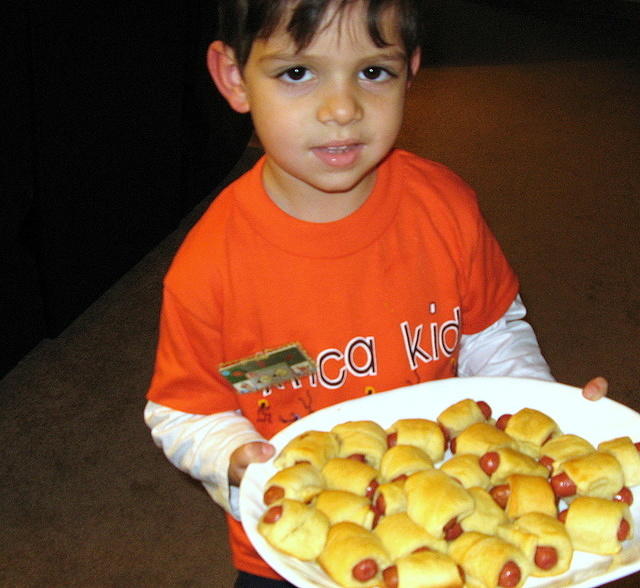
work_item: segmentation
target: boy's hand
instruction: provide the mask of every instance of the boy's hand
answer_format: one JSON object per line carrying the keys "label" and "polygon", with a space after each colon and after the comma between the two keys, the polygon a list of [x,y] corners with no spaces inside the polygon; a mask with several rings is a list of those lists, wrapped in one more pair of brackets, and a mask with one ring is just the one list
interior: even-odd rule
{"label": "boy's hand", "polygon": [[264,442],[257,441],[242,445],[235,450],[231,455],[228,472],[229,481],[231,485],[239,486],[242,478],[248,465],[255,462],[265,462],[273,456],[275,449],[271,444]]}
{"label": "boy's hand", "polygon": [[606,379],[602,377],[596,377],[588,382],[583,389],[583,396],[590,400],[597,400],[607,395],[608,389],[608,383]]}

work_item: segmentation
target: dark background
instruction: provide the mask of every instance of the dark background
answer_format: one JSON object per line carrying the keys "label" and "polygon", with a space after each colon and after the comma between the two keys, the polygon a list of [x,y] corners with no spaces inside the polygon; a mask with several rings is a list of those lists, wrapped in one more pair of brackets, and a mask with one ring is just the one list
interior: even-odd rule
{"label": "dark background", "polygon": [[249,118],[234,114],[214,89],[205,67],[204,53],[216,30],[216,2],[187,1],[131,2],[12,2],[2,11],[6,66],[3,87],[8,101],[3,132],[5,152],[0,220],[0,274],[3,283],[0,293],[0,374],[4,373],[43,337],[54,337],[147,252],[175,228],[182,217],[215,188],[239,158],[251,133]]}

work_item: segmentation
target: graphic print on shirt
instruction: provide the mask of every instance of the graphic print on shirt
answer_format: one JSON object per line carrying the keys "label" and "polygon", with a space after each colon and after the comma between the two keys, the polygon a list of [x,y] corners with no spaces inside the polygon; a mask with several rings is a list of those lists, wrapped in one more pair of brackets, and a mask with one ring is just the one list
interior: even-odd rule
{"label": "graphic print on shirt", "polygon": [[360,336],[350,340],[343,350],[333,348],[325,350],[319,353],[316,360],[317,371],[309,376],[310,385],[314,387],[321,386],[328,389],[336,389],[344,386],[346,380],[349,375],[356,377],[374,376],[378,374],[376,355],[375,338],[370,336]]}
{"label": "graphic print on shirt", "polygon": [[[409,364],[412,370],[418,369],[420,363],[428,363],[439,360],[442,356],[448,358],[452,356],[455,352],[459,341],[461,316],[460,307],[454,307],[453,312],[453,318],[440,325],[435,321],[428,324],[428,333],[425,334],[425,325],[419,324],[413,329],[407,321],[401,324],[402,335]],[[434,302],[430,307],[430,313],[435,314],[437,307]]]}
{"label": "graphic print on shirt", "polygon": [[314,412],[313,403],[313,398],[311,393],[308,389],[303,391],[306,397],[300,396],[297,397],[297,401],[301,404],[305,411],[300,413],[294,412],[290,412],[288,416],[280,416],[279,418],[280,422],[285,423],[291,423],[296,421],[305,416]]}
{"label": "graphic print on shirt", "polygon": [[[291,422],[314,411],[313,394],[310,389],[322,388],[329,390],[336,390],[346,385],[355,387],[352,378],[369,378],[379,375],[378,347],[379,343],[374,335],[361,335],[351,339],[343,348],[327,348],[318,353],[315,360],[317,371],[302,379],[293,379],[288,384],[295,391],[306,396],[296,396],[301,409],[279,418],[283,422]],[[440,317],[440,322],[436,320],[413,324],[408,321],[402,321],[398,326],[395,343],[403,348],[408,374],[407,385],[418,383],[423,380],[419,370],[423,366],[434,362],[449,361],[453,373],[455,373],[456,353],[460,337],[461,321],[461,311],[459,306],[454,306],[447,316]],[[370,379],[363,382],[362,395],[370,395],[376,391]],[[263,399],[280,390],[285,390],[287,385],[283,384],[263,390]],[[428,307],[428,317],[432,318],[437,314],[438,308],[437,303],[430,303]],[[388,337],[385,343],[390,344]]]}
{"label": "graphic print on shirt", "polygon": [[260,398],[258,401],[257,422],[264,423],[272,423],[272,419],[271,406],[269,400],[265,398]]}

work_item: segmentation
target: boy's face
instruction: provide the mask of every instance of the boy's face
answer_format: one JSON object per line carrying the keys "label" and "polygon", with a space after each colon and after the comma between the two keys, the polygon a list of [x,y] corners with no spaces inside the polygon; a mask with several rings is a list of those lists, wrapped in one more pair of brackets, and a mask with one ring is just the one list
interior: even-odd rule
{"label": "boy's face", "polygon": [[[267,155],[264,180],[268,193],[279,205],[294,198],[308,202],[330,195],[344,199],[345,194],[358,206],[369,195],[375,180],[375,168],[393,146],[401,125],[405,95],[408,84],[408,65],[415,74],[419,64],[419,55],[409,57],[404,53],[397,31],[395,15],[389,11],[383,32],[390,45],[380,48],[372,42],[366,28],[366,15],[361,2],[350,5],[327,26],[320,29],[309,46],[299,52],[282,26],[269,39],[255,41],[242,76],[247,109],[251,111],[255,128]],[[325,25],[334,14],[330,8]]]}

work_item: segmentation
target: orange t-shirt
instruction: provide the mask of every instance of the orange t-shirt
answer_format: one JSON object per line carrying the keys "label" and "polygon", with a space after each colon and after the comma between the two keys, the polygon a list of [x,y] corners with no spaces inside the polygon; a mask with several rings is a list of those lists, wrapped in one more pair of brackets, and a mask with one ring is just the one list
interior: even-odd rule
{"label": "orange t-shirt", "polygon": [[[396,149],[379,166],[374,189],[365,203],[348,217],[332,223],[311,223],[292,218],[271,202],[262,185],[263,158],[253,169],[222,191],[186,238],[166,276],[156,366],[148,399],[184,412],[206,414],[239,409],[267,439],[293,421],[323,407],[352,398],[430,380],[456,376],[459,335],[479,332],[503,316],[518,292],[518,281],[483,219],[473,191],[446,167]],[[263,391],[239,394],[218,373],[219,365],[293,342],[300,342],[319,367],[316,375]],[[253,551],[239,524],[229,517],[235,567],[265,576],[278,577]]]}

